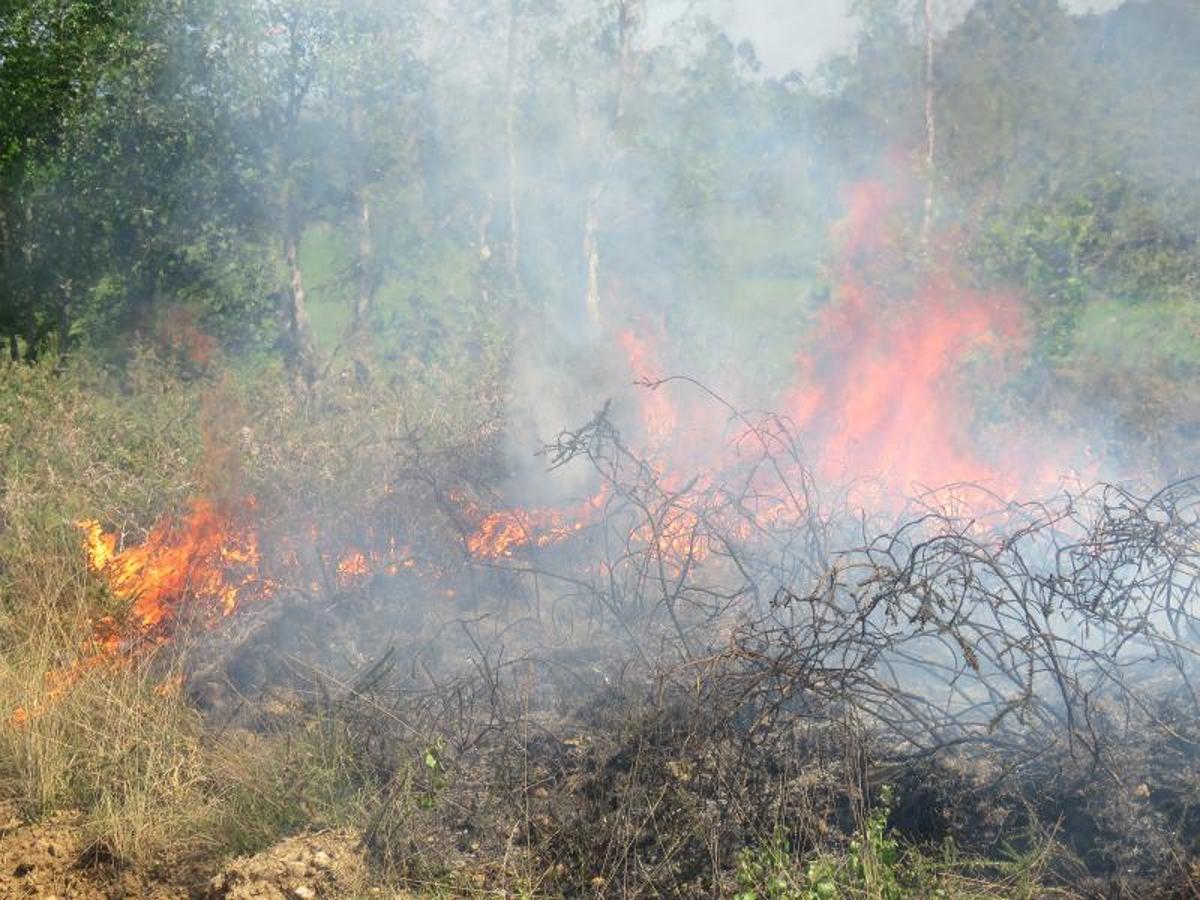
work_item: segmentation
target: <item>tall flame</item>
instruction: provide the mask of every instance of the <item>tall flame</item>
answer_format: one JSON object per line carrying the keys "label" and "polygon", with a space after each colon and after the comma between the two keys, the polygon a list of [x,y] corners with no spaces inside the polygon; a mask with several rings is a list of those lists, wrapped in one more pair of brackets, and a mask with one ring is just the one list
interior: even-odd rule
{"label": "tall flame", "polygon": [[[641,418],[648,451],[663,450],[678,435],[679,415],[666,391],[655,389],[648,389],[641,394]],[[665,375],[657,348],[650,334],[638,333],[629,327],[618,332],[616,339],[625,353],[630,371],[637,380],[650,382]]]}
{"label": "tall flame", "polygon": [[828,311],[822,324],[818,352],[800,357],[801,384],[791,392],[786,407],[806,438],[816,445],[818,470],[827,477],[880,478],[898,494],[908,493],[914,485],[938,486],[957,481],[999,481],[1003,477],[994,465],[977,456],[967,431],[972,410],[964,398],[959,368],[970,354],[1020,337],[1021,322],[1014,306],[956,288],[946,277],[939,277],[926,283],[911,304],[886,315],[870,302],[869,289],[854,281],[843,284],[840,301]]}
{"label": "tall flame", "polygon": [[1051,487],[1067,463],[1034,452],[1028,435],[1011,433],[996,451],[985,455],[971,432],[976,412],[967,391],[966,367],[976,361],[988,380],[1004,379],[1004,355],[1025,350],[1028,329],[1016,298],[1001,294],[989,295],[959,286],[945,264],[918,273],[915,285],[901,290],[895,283],[903,264],[890,227],[901,199],[893,189],[879,181],[866,181],[851,189],[847,217],[837,226],[834,237],[842,243],[842,258],[835,271],[839,283],[833,303],[822,313],[813,343],[797,357],[798,380],[782,403],[815,453],[817,473],[831,480],[872,479],[891,498],[909,497],[915,488],[934,488],[959,482],[979,482],[1005,493],[1036,493]]}

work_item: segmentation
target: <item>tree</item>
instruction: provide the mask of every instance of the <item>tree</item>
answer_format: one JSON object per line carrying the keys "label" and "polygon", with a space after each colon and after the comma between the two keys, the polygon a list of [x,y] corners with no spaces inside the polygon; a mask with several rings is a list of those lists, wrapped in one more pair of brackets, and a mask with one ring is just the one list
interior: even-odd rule
{"label": "tree", "polygon": [[921,233],[923,250],[927,251],[932,224],[934,205],[936,131],[934,100],[934,56],[935,40],[933,27],[932,0],[922,0],[923,29],[924,33],[924,114],[926,138],[926,148],[924,162],[925,192]]}
{"label": "tree", "polygon": [[[52,177],[53,161],[74,118],[96,100],[96,84],[106,70],[131,54],[130,25],[140,5],[136,0],[5,0],[0,7],[0,332],[8,336],[10,354],[16,359],[23,339],[26,355],[34,358],[48,334],[57,328],[65,342],[70,328],[69,290],[66,298],[45,299],[46,284],[38,272],[38,234],[44,234],[42,210],[34,207],[31,194]],[[69,280],[60,280],[59,287],[70,284]]]}
{"label": "tree", "polygon": [[413,176],[415,137],[420,132],[425,86],[424,70],[415,56],[416,26],[409,8],[383,0],[372,2],[353,0],[336,6],[336,36],[314,97],[313,116],[341,136],[337,146],[330,145],[328,159],[312,168],[313,177],[328,180],[333,195],[331,215],[350,219],[357,234],[354,267],[353,330],[362,330],[369,322],[378,289],[390,271],[395,255],[390,246],[379,248],[376,236],[380,227],[389,228],[388,204],[375,194],[398,188],[395,180]]}
{"label": "tree", "polygon": [[597,140],[602,146],[602,155],[587,191],[583,227],[583,255],[586,274],[585,307],[589,320],[598,325],[601,319],[599,234],[601,229],[600,206],[606,182],[621,153],[622,132],[628,92],[633,75],[636,36],[644,21],[644,0],[612,0],[611,9],[614,21],[611,26],[615,31],[615,52],[612,58],[612,86],[602,105],[608,108],[602,116],[601,135],[584,136],[584,141]]}

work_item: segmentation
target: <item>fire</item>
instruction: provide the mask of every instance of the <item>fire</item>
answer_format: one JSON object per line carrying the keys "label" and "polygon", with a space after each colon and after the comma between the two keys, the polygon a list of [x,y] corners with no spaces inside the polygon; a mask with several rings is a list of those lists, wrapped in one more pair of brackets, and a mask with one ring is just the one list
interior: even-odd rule
{"label": "fire", "polygon": [[117,535],[104,533],[101,524],[94,520],[80,520],[74,524],[85,532],[85,549],[89,569],[95,572],[102,571],[115,554]]}
{"label": "fire", "polygon": [[336,568],[339,581],[343,585],[351,583],[358,579],[367,577],[370,573],[367,557],[359,550],[350,550],[345,553],[339,561]]}
{"label": "fire", "polygon": [[278,586],[262,574],[258,533],[251,523],[255,506],[251,498],[236,511],[222,511],[210,499],[194,499],[187,514],[179,520],[165,518],[152,529],[144,542],[117,552],[118,535],[106,532],[96,520],[81,520],[75,524],[84,532],[83,547],[89,569],[105,581],[113,598],[125,606],[120,616],[103,616],[96,621],[76,663],[48,673],[39,703],[13,711],[9,721],[15,726],[23,725],[69,691],[88,672],[122,663],[170,640],[174,624],[181,618],[198,619],[208,625],[233,614],[241,602],[249,597],[266,598],[273,594]]}
{"label": "fire", "polygon": [[[204,497],[193,499],[183,517],[165,517],[152,528],[143,542],[119,549],[120,537],[92,518],[76,521],[88,570],[104,582],[121,611],[95,620],[75,662],[46,675],[39,700],[10,714],[9,724],[20,728],[47,709],[90,672],[125,665],[174,640],[178,624],[185,622],[210,628],[237,612],[246,601],[268,599],[280,591],[283,583],[266,575],[257,520],[258,506],[252,497],[226,507]],[[594,516],[602,495],[565,510],[508,510],[485,515],[460,492],[454,498],[475,526],[465,543],[475,559],[498,559],[512,556],[520,546],[550,546],[581,530]],[[370,531],[366,550],[351,545],[332,558],[321,553],[324,563],[332,563],[337,587],[348,588],[378,572],[393,576],[406,572],[438,579],[444,574],[434,565],[418,562],[409,546],[399,544],[393,534],[383,546]],[[301,584],[306,577],[294,536],[303,532],[314,545],[323,538],[317,521],[303,522],[293,534],[279,537],[273,567],[284,576]],[[164,697],[177,693],[183,682],[178,674],[161,683],[155,693]],[[320,580],[310,580],[313,591],[322,589]],[[453,588],[441,592],[453,599]]]}
{"label": "fire", "polygon": [[473,556],[493,559],[510,556],[515,548],[526,545],[530,542],[532,525],[530,512],[518,510],[496,512],[487,516],[467,539],[468,550]]}
{"label": "fire", "polygon": [[[783,405],[814,452],[816,473],[835,481],[876,480],[882,494],[893,500],[911,495],[914,488],[935,488],[959,482],[982,483],[1007,494],[1036,493],[1050,487],[1067,464],[1056,459],[1032,468],[1027,459],[1046,455],[1034,452],[1026,435],[1008,433],[999,452],[983,455],[970,432],[975,416],[965,377],[967,365],[979,366],[974,381],[1002,381],[1006,354],[1024,352],[1029,331],[1015,297],[985,294],[958,286],[945,263],[919,274],[915,288],[904,297],[885,290],[904,263],[889,227],[902,198],[881,182],[867,181],[851,190],[847,215],[834,232],[842,244],[842,259],[836,269],[839,285],[833,304],[822,314],[812,346],[798,356],[798,382],[786,395]],[[885,496],[875,496],[873,502],[887,504]]]}
{"label": "fire", "polygon": [[406,548],[402,554],[397,552],[393,538],[383,566],[384,574],[395,577],[405,570],[417,570],[417,561],[411,556],[411,552]]}
{"label": "fire", "polygon": [[[952,257],[921,267],[914,277],[902,236],[906,195],[882,181],[863,181],[848,193],[847,214],[832,230],[842,258],[833,268],[838,284],[832,304],[824,310],[797,361],[797,378],[776,403],[798,428],[814,472],[826,482],[855,485],[851,497],[876,511],[887,511],[919,491],[960,483],[979,483],[1000,494],[1033,496],[1054,487],[1061,474],[1080,461],[1069,447],[1050,452],[1010,428],[987,454],[972,430],[980,425],[968,384],[1000,383],[1008,376],[1010,360],[1026,351],[1030,331],[1017,298],[963,288],[952,275]],[[699,496],[738,460],[732,445],[711,448],[708,459],[685,436],[690,433],[712,434],[721,427],[708,407],[676,406],[670,390],[654,387],[639,392],[642,445],[634,449],[646,457],[663,487],[701,486],[699,492],[680,491],[656,524],[643,526],[634,536],[665,559],[701,561],[713,551],[696,540],[703,516],[726,515],[739,520],[724,523],[734,533],[786,528],[801,511],[784,504],[738,513],[701,510]],[[475,558],[501,559],[529,545],[542,546],[561,540],[595,519],[598,503],[563,509],[510,509],[479,517],[466,543]],[[631,375],[648,386],[663,376],[660,328],[644,327],[627,328],[615,334]]]}
{"label": "fire", "polygon": [[544,548],[560,542],[581,530],[592,520],[603,501],[602,493],[578,505],[561,510],[551,508],[529,509],[514,508],[482,515],[476,506],[461,495],[455,496],[467,515],[479,521],[466,538],[467,551],[476,559],[495,560],[511,557],[518,549],[531,545]]}
{"label": "fire", "polygon": [[1020,320],[1011,306],[958,289],[943,279],[927,283],[911,305],[885,318],[869,300],[867,288],[854,282],[844,285],[841,301],[825,316],[818,353],[800,358],[803,386],[793,392],[787,403],[794,421],[819,449],[818,470],[827,477],[880,478],[899,495],[918,485],[938,486],[955,481],[999,481],[1002,477],[995,467],[977,456],[965,431],[972,413],[958,381],[959,368],[967,355],[1020,335]]}
{"label": "fire", "polygon": [[12,711],[8,720],[10,725],[16,728],[24,727],[60,699],[88,673],[112,664],[114,660],[106,644],[102,642],[96,643],[89,642],[87,646],[92,648],[74,664],[60,669],[51,671],[46,674],[41,697],[29,707],[21,706]]}
{"label": "fire", "polygon": [[104,534],[99,524],[91,520],[78,523],[85,532],[85,547],[90,567],[106,581],[114,598],[129,603],[129,640],[136,641],[152,637],[185,612],[197,611],[210,616],[230,616],[246,596],[270,596],[276,586],[262,575],[258,531],[246,521],[255,508],[252,499],[239,514],[221,511],[211,500],[199,498],[192,501],[189,512],[178,522],[168,517],[153,528],[144,542],[115,554],[116,534]]}
{"label": "fire", "polygon": [[[679,415],[666,391],[650,388],[641,394],[641,414],[643,430],[650,450],[660,450],[678,435]],[[624,329],[617,334],[617,340],[627,357],[630,372],[639,380],[652,380],[664,374],[656,347],[648,335],[635,333],[632,329]]]}
{"label": "fire", "polygon": [[[1009,493],[1040,491],[1063,469],[1044,453],[1042,466],[1030,466],[1031,445],[1018,435],[1004,435],[1008,453],[982,454],[969,432],[975,414],[964,374],[972,365],[975,382],[1002,379],[1006,353],[1024,351],[1028,332],[1020,306],[1012,297],[987,295],[958,285],[947,265],[926,267],[913,281],[895,274],[909,270],[893,227],[905,199],[880,181],[867,181],[850,191],[847,214],[833,231],[843,256],[833,270],[839,286],[797,362],[797,378],[777,403],[797,426],[816,473],[831,482],[873,479],[882,487],[867,503],[884,504],[909,495],[914,487],[936,487],[957,482],[980,482]],[[210,626],[235,613],[247,600],[271,598],[281,585],[265,575],[253,499],[228,508],[199,497],[182,518],[160,521],[142,543],[118,550],[119,537],[94,520],[79,521],[88,568],[104,581],[124,611],[96,621],[79,662],[47,677],[44,695],[38,707],[16,710],[10,721],[21,725],[89,672],[169,641],[181,619]],[[655,479],[673,494],[667,508],[656,511],[629,536],[675,569],[706,560],[716,549],[705,544],[706,521],[724,515],[727,532],[744,537],[757,530],[787,529],[800,512],[785,504],[705,507],[705,495],[737,461],[736,441],[712,450],[708,459],[685,435],[720,430],[710,408],[693,405],[677,406],[669,388],[651,387],[640,391],[641,446],[632,448],[648,460]],[[449,494],[464,523],[464,547],[474,560],[496,561],[563,542],[599,520],[609,497],[604,489],[582,502],[555,508],[484,510],[462,490]],[[395,576],[406,570],[440,579],[440,571],[416,562],[409,547],[369,534],[363,543],[319,558],[334,570],[337,587],[347,589],[378,573]],[[620,330],[613,337],[625,356],[631,378],[653,386],[663,376],[662,327]],[[302,571],[296,547],[284,535],[275,567],[320,590],[321,583]],[[319,543],[320,527],[304,521],[293,531]],[[164,695],[178,689],[177,680],[162,683]]]}
{"label": "fire", "polygon": [[[388,536],[386,550],[382,546],[375,529],[367,528],[365,536],[365,550],[358,546],[347,546],[336,557],[336,564],[330,555],[322,554],[325,565],[333,564],[338,588],[347,588],[361,583],[378,573],[394,577],[405,571],[437,577],[436,569],[428,565],[419,565],[410,546],[400,544],[394,535]],[[288,552],[283,566],[287,571],[297,571],[300,566],[297,552],[293,549]],[[315,545],[322,543],[320,528],[314,523],[308,529],[309,540]],[[320,590],[320,582],[313,582],[313,590]]]}

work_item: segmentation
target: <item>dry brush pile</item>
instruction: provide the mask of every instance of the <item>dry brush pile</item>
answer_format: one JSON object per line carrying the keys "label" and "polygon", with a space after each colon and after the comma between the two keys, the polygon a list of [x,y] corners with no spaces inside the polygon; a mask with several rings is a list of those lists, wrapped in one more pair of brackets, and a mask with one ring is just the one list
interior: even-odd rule
{"label": "dry brush pile", "polygon": [[[1035,504],[1007,504],[970,485],[931,496],[891,527],[824,508],[797,441],[779,417],[740,417],[737,463],[680,483],[628,448],[605,411],[545,449],[550,466],[588,464],[603,486],[597,517],[570,539],[497,560],[464,560],[476,579],[470,606],[440,620],[437,636],[406,648],[322,700],[347,728],[382,797],[366,834],[376,861],[416,884],[472,877],[474,887],[517,881],[553,894],[623,896],[701,895],[736,890],[748,847],[784,847],[794,873],[802,860],[852,859],[887,785],[897,790],[889,821],[897,834],[947,855],[939,864],[914,856],[895,890],[947,890],[983,879],[1002,884],[1024,859],[1044,881],[1099,894],[1192,892],[1197,835],[1196,591],[1200,574],[1200,481],[1180,481],[1146,497],[1109,484]],[[886,879],[861,861],[842,872],[842,890],[880,890]]]}

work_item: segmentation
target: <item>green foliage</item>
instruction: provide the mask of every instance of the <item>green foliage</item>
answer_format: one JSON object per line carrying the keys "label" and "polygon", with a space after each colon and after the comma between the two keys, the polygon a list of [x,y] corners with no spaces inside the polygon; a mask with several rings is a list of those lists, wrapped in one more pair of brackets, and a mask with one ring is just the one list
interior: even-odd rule
{"label": "green foliage", "polygon": [[867,815],[860,838],[850,841],[848,852],[848,866],[851,877],[862,885],[868,895],[883,900],[901,900],[905,893],[901,883],[900,873],[901,855],[898,841],[889,835],[887,824],[891,811],[893,799],[891,786],[881,787],[879,802]]}
{"label": "green foliage", "polygon": [[432,809],[436,807],[439,796],[449,784],[448,777],[443,764],[443,758],[444,748],[440,740],[433,744],[426,746],[422,755],[422,761],[425,778],[425,786],[417,801],[420,808],[425,809]]}
{"label": "green foliage", "polygon": [[757,848],[744,848],[737,856],[735,877],[738,888],[733,900],[833,900],[841,896],[839,887],[840,869],[834,860],[822,857],[809,862],[802,873],[797,873],[791,856],[782,837],[778,835],[771,843]]}
{"label": "green foliage", "polygon": [[130,21],[141,4],[135,0],[106,0],[62,3],[51,0],[6,0],[0,7],[0,47],[5,48],[0,60],[0,171],[6,184],[13,173],[45,157],[61,141],[63,122],[91,99],[90,94],[102,70],[121,56]]}
{"label": "green foliage", "polygon": [[737,855],[735,877],[738,889],[734,900],[851,900],[856,897],[871,900],[938,900],[951,896],[943,885],[942,872],[954,866],[934,865],[916,849],[904,850],[887,825],[892,810],[893,796],[890,785],[880,789],[879,801],[867,814],[859,834],[851,840],[842,856],[822,852],[800,863],[789,850],[783,836],[777,834],[769,844],[744,849]]}
{"label": "green foliage", "polygon": [[[584,211],[594,202],[606,317],[614,328],[647,312],[666,322],[694,357],[711,357],[713,335],[758,378],[776,384],[786,376],[829,272],[829,224],[845,212],[839,186],[887,168],[898,183],[920,173],[923,132],[922,53],[906,7],[892,0],[857,2],[857,46],[809,77],[764,78],[751,48],[690,13],[653,46],[634,40],[634,59],[621,62],[621,20],[610,4],[490,0],[429,32],[430,7],[371,0],[230,4],[209,0],[31,1],[0,9],[0,335],[18,357],[83,347],[122,362],[131,334],[155,334],[168,311],[183,306],[227,349],[259,359],[294,356],[286,244],[295,239],[323,372],[371,335],[378,357],[459,367],[482,346],[497,356],[531,310],[570,335],[581,324],[584,263],[580,253]],[[1038,331],[1037,362],[1059,376],[1120,347],[1160,376],[1185,377],[1197,350],[1188,306],[1200,287],[1197,194],[1191,153],[1198,127],[1194,49],[1200,15],[1183,0],[1127,4],[1104,16],[1074,17],[1052,0],[982,0],[936,44],[937,213],[963,227],[979,280],[1028,293]],[[1147,337],[1159,315],[1173,338],[1162,348]]]}
{"label": "green foliage", "polygon": [[1080,378],[1093,379],[1103,371],[1157,372],[1166,377],[1185,377],[1200,360],[1200,351],[1193,299],[1200,282],[1200,265],[1186,227],[1166,218],[1166,207],[1127,183],[1109,181],[1098,182],[1087,191],[1061,198],[1049,197],[1019,210],[1013,217],[996,212],[978,244],[976,258],[981,276],[993,283],[1019,284],[1028,295],[1038,330],[1039,354]]}

